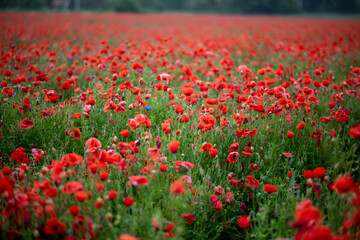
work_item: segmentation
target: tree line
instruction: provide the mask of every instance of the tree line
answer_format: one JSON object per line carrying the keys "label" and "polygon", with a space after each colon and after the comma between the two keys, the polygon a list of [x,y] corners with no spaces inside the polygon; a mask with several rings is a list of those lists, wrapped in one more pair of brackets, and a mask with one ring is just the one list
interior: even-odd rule
{"label": "tree line", "polygon": [[202,13],[241,14],[277,14],[300,13],[346,13],[355,14],[360,12],[360,0],[100,0],[10,0],[0,0],[0,9],[28,10],[44,10],[67,11],[79,10],[86,11],[106,11],[129,12],[179,12]]}

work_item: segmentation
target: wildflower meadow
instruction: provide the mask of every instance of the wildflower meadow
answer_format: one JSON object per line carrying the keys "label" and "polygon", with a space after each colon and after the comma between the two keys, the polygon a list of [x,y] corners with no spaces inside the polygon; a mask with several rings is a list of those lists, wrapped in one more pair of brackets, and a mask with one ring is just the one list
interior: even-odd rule
{"label": "wildflower meadow", "polygon": [[171,14],[0,12],[0,212],[0,239],[117,239],[121,240],[148,239],[243,239],[345,240],[360,239],[360,101],[360,22],[353,18],[336,18]]}

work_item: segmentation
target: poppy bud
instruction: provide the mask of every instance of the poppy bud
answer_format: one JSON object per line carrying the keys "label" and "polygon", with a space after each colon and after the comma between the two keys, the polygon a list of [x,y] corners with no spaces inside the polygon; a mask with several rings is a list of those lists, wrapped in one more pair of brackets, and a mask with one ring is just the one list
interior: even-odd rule
{"label": "poppy bud", "polygon": [[109,211],[106,215],[106,219],[110,222],[113,220],[113,216]]}
{"label": "poppy bud", "polygon": [[66,128],[65,133],[68,137],[70,135],[70,131],[71,130],[67,129]]}
{"label": "poppy bud", "polygon": [[100,209],[103,205],[104,204],[102,199],[100,198],[98,198],[95,203],[95,208]]}
{"label": "poppy bud", "polygon": [[312,187],[313,183],[313,180],[310,178],[308,178],[307,181],[307,185],[308,187]]}
{"label": "poppy bud", "polygon": [[33,236],[36,238],[38,238],[40,235],[39,231],[36,229],[33,231]]}

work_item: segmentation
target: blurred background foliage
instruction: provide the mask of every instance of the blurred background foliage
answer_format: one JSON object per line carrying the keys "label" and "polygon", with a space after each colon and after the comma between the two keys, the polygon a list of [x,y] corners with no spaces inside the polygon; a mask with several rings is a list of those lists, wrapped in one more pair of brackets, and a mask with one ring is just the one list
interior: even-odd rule
{"label": "blurred background foliage", "polygon": [[355,14],[360,12],[360,0],[100,0],[10,0],[0,0],[0,8],[8,10],[43,10],[66,11],[105,11],[128,12],[148,12],[152,13],[163,12],[205,13],[236,14],[284,14],[321,13],[334,13]]}

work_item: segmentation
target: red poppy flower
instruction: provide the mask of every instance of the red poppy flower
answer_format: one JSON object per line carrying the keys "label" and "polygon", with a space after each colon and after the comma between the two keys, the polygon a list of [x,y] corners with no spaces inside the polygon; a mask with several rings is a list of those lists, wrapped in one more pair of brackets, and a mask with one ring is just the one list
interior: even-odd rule
{"label": "red poppy flower", "polygon": [[263,187],[265,191],[269,194],[277,192],[277,187],[273,185],[267,184],[266,183]]}
{"label": "red poppy flower", "polygon": [[11,161],[15,161],[14,160],[20,164],[25,164],[29,165],[30,163],[29,159],[27,158],[26,157],[25,149],[21,148],[17,148],[17,150],[16,148],[10,157]]}
{"label": "red poppy flower", "polygon": [[214,194],[216,195],[220,195],[224,194],[224,190],[222,186],[220,185],[219,185],[215,187],[214,190]]}
{"label": "red poppy flower", "polygon": [[73,182],[68,182],[64,184],[63,191],[61,191],[65,194],[69,194],[70,195],[74,193],[75,192],[79,191],[83,189],[83,185],[80,182],[76,181],[71,181]]}
{"label": "red poppy flower", "polygon": [[356,139],[360,138],[360,124],[355,124],[353,129],[352,127],[349,131],[349,134],[351,138],[355,138]]}
{"label": "red poppy flower", "polygon": [[217,156],[219,151],[217,149],[213,148],[209,151],[210,156],[214,157]]}
{"label": "red poppy flower", "polygon": [[129,130],[127,129],[123,130],[119,133],[123,136],[121,137],[127,138],[129,135]]}
{"label": "red poppy flower", "polygon": [[165,229],[164,228],[165,237],[170,238],[174,237],[173,236],[173,233],[171,232],[174,228],[175,227],[175,223],[174,222],[170,222],[172,223],[169,223]]}
{"label": "red poppy flower", "polygon": [[69,153],[71,154],[67,154],[62,158],[62,162],[63,162],[65,167],[68,166],[76,167],[82,160],[83,158],[81,155],[73,153]]}
{"label": "red poppy flower", "polygon": [[8,95],[10,97],[12,97],[14,94],[14,92],[12,88],[8,87],[4,87],[1,92]]}
{"label": "red poppy flower", "polygon": [[171,153],[176,153],[178,151],[180,144],[180,142],[178,141],[172,141],[169,145],[168,143],[168,148]]}
{"label": "red poppy flower", "polygon": [[296,128],[298,129],[296,130],[300,130],[304,128],[305,126],[305,122],[302,121]]}
{"label": "red poppy flower", "polygon": [[0,178],[0,196],[2,196],[5,200],[13,198],[14,194],[13,193],[13,187],[11,183],[7,180],[2,178]]}
{"label": "red poppy flower", "polygon": [[134,133],[135,131],[135,130],[143,125],[147,128],[151,127],[152,123],[149,119],[148,117],[143,114],[137,114],[134,119],[130,119],[128,120],[128,124],[130,128]]}
{"label": "red poppy flower", "polygon": [[102,146],[100,141],[96,138],[93,137],[93,138],[88,139],[85,143],[85,144],[88,148],[88,151],[93,152],[94,152],[99,148]]}
{"label": "red poppy flower", "polygon": [[330,231],[330,229],[324,226],[320,226],[313,228],[303,234],[301,239],[305,240],[309,240],[328,239],[336,239],[335,235]]}
{"label": "red poppy flower", "polygon": [[356,213],[354,215],[353,219],[354,223],[358,225],[359,227],[360,225],[360,209],[358,209]]}
{"label": "red poppy flower", "polygon": [[204,143],[206,144],[203,144],[199,151],[200,152],[209,151],[213,148],[213,144],[209,143]]}
{"label": "red poppy flower", "polygon": [[191,162],[181,161],[175,161],[175,165],[178,171],[182,170],[180,168],[180,167],[186,169],[186,170],[191,169],[194,167],[194,164],[190,163]]}
{"label": "red poppy flower", "polygon": [[53,161],[52,164],[52,181],[58,183],[59,183],[64,175],[64,166],[63,162],[59,161]]}
{"label": "red poppy flower", "polygon": [[113,190],[110,190],[108,194],[109,200],[114,200],[117,196],[117,192]]}
{"label": "red poppy flower", "polygon": [[80,212],[80,210],[78,206],[76,205],[72,206],[68,209],[68,210],[71,215],[75,216],[79,214]]}
{"label": "red poppy flower", "polygon": [[311,179],[319,178],[323,178],[325,175],[325,169],[321,167],[319,167],[312,171],[311,170],[307,170],[303,171],[303,176],[306,178],[313,178]]}
{"label": "red poppy flower", "polygon": [[178,105],[177,104],[174,108],[176,113],[181,114],[181,116],[184,112],[184,110],[182,106]]}
{"label": "red poppy flower", "polygon": [[135,200],[132,198],[128,196],[126,196],[123,203],[126,207],[130,207],[131,206],[135,203]]}
{"label": "red poppy flower", "polygon": [[334,182],[333,187],[339,194],[343,194],[349,192],[354,192],[358,194],[359,194],[359,187],[355,181],[351,178],[349,174],[346,175],[342,176],[341,176]]}
{"label": "red poppy flower", "polygon": [[129,186],[131,185],[136,186],[140,185],[145,186],[149,184],[151,182],[145,177],[140,175],[138,176],[133,176],[129,177],[129,182],[126,184]]}
{"label": "red poppy flower", "polygon": [[293,132],[289,131],[287,133],[287,137],[290,138],[294,137],[295,135]]}
{"label": "red poppy flower", "polygon": [[6,75],[4,76],[10,77],[14,74],[9,70],[5,70],[4,74]]}
{"label": "red poppy flower", "polygon": [[119,240],[139,240],[139,239],[129,234],[123,234],[119,236],[118,239]]}
{"label": "red poppy flower", "polygon": [[161,154],[159,149],[155,147],[153,148],[149,148],[148,150],[148,154],[152,160],[157,161],[159,161],[161,158]]}
{"label": "red poppy flower", "polygon": [[99,171],[100,179],[102,181],[106,181],[109,175],[109,173],[104,171]]}
{"label": "red poppy flower", "polygon": [[189,96],[193,94],[194,92],[195,91],[191,88],[190,88],[186,87],[188,88],[183,88],[182,91],[184,95]]}
{"label": "red poppy flower", "polygon": [[248,178],[247,186],[249,187],[253,187],[258,188],[259,184],[260,184],[258,180],[254,179],[254,177],[252,176],[246,176],[247,180]]}
{"label": "red poppy flower", "polygon": [[237,223],[240,228],[245,230],[246,229],[250,228],[251,222],[251,220],[249,216],[247,215],[241,215],[241,216],[237,218]]}
{"label": "red poppy flower", "polygon": [[132,64],[132,69],[135,70],[141,70],[145,68],[139,63],[136,62]]}
{"label": "red poppy flower", "polygon": [[20,121],[20,128],[25,129],[29,129],[33,127],[34,125],[34,123],[30,120],[28,118],[24,119],[21,123]]}
{"label": "red poppy flower", "polygon": [[60,221],[56,218],[55,217],[51,219],[46,223],[46,224],[44,229],[45,233],[51,235],[55,234],[59,234],[63,232],[65,230],[66,226],[65,224]]}
{"label": "red poppy flower", "polygon": [[335,107],[336,106],[336,102],[331,102],[333,103],[328,103],[329,108],[331,108],[331,109]]}
{"label": "red poppy flower", "polygon": [[181,216],[181,217],[186,218],[187,222],[190,224],[195,220],[195,216],[193,214],[187,213],[183,213]]}
{"label": "red poppy flower", "polygon": [[260,168],[257,164],[253,163],[251,164],[250,165],[250,170],[255,171],[259,171],[260,169]]}
{"label": "red poppy flower", "polygon": [[331,133],[332,138],[335,138],[337,134],[335,130],[333,129],[332,128]]}
{"label": "red poppy flower", "polygon": [[85,230],[85,217],[82,215],[78,215],[74,220],[73,227],[72,225],[73,230],[77,232],[81,232]]}
{"label": "red poppy flower", "polygon": [[71,131],[70,135],[75,139],[80,139],[81,137],[80,129],[76,127],[75,129]]}
{"label": "red poppy flower", "polygon": [[178,179],[171,183],[170,190],[170,192],[177,195],[183,195],[185,192],[185,187],[183,182],[181,181],[183,180]]}
{"label": "red poppy flower", "polygon": [[75,196],[78,201],[82,203],[83,202],[87,199],[89,198],[88,192],[87,194],[85,191],[79,191],[77,192],[76,192]]}
{"label": "red poppy flower", "polygon": [[231,144],[231,145],[228,150],[228,152],[237,152],[239,149],[239,144],[238,143],[235,143]]}
{"label": "red poppy flower", "polygon": [[313,206],[311,200],[305,200],[300,203],[297,206],[295,210],[295,216],[296,220],[292,225],[293,227],[304,228],[311,228],[321,223],[323,219],[321,213],[317,208]]}
{"label": "red poppy flower", "polygon": [[234,163],[238,161],[239,153],[237,152],[231,152],[228,156],[226,160],[226,161],[230,163]]}
{"label": "red poppy flower", "polygon": [[251,157],[252,155],[251,149],[248,147],[247,148],[246,146],[245,151],[242,151],[242,155],[246,157]]}
{"label": "red poppy flower", "polygon": [[360,73],[360,67],[356,67],[352,69],[353,72],[357,74]]}
{"label": "red poppy flower", "polygon": [[217,196],[216,195],[212,195],[212,197],[211,195],[209,201],[213,203],[219,200]]}
{"label": "red poppy flower", "polygon": [[161,165],[160,168],[161,173],[162,172],[166,172],[168,168],[168,166],[166,165]]}
{"label": "red poppy flower", "polygon": [[44,158],[42,157],[46,155],[46,151],[43,151],[45,150],[33,148],[32,151],[32,155],[34,158],[35,163],[36,163],[42,159]]}
{"label": "red poppy flower", "polygon": [[290,153],[282,153],[283,155],[287,157],[291,157],[293,155]]}
{"label": "red poppy flower", "polygon": [[104,188],[104,184],[100,182],[96,185],[96,188],[98,192],[102,192]]}
{"label": "red poppy flower", "polygon": [[65,90],[69,90],[71,88],[71,84],[67,81],[62,84],[62,89]]}
{"label": "red poppy flower", "polygon": [[320,167],[317,168],[316,167],[313,171],[313,174],[314,178],[322,178],[324,177],[326,172],[324,168]]}
{"label": "red poppy flower", "polygon": [[313,171],[309,170],[305,170],[304,172],[303,170],[303,176],[308,179],[309,178],[314,178]]}
{"label": "red poppy flower", "polygon": [[221,211],[223,207],[222,202],[219,200],[218,200],[214,202],[213,205],[213,210],[217,211]]}

